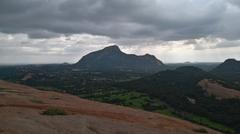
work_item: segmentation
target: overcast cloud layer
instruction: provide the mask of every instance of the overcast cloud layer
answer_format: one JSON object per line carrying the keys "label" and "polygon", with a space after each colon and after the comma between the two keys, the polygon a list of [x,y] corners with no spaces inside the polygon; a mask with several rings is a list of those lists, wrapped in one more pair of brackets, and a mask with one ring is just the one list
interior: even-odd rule
{"label": "overcast cloud layer", "polygon": [[150,53],[167,62],[200,61],[221,61],[225,58],[240,58],[240,4],[239,0],[179,0],[175,1],[167,0],[0,0],[0,63],[30,63],[75,62],[85,54],[93,50],[96,50],[109,45],[115,44],[119,45],[126,52],[139,54]]}

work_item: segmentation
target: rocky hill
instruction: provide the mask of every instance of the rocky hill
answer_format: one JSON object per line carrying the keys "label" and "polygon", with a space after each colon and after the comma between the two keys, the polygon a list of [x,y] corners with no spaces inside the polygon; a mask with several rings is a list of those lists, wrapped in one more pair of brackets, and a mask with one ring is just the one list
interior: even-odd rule
{"label": "rocky hill", "polygon": [[118,106],[90,101],[82,99],[76,96],[47,91],[41,91],[30,87],[3,81],[0,81],[0,127],[0,133],[7,134],[81,134],[196,134],[201,133],[216,134],[220,134],[219,132],[188,122],[154,113]]}
{"label": "rocky hill", "polygon": [[235,81],[240,82],[240,61],[239,61],[235,59],[228,59],[226,60],[221,64],[212,70],[212,73],[221,77],[224,79],[231,81]]}
{"label": "rocky hill", "polygon": [[142,56],[139,56],[131,54],[126,54],[121,51],[118,46],[110,46],[101,50],[90,53],[85,56],[78,62],[74,65],[82,69],[88,70],[103,71],[119,71],[140,72],[156,72],[161,70],[165,67],[163,63],[154,56],[152,55],[147,54]]}

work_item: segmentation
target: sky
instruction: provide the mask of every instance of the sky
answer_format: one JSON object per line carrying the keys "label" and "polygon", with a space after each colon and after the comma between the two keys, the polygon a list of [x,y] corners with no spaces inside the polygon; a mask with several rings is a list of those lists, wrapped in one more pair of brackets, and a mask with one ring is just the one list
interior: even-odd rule
{"label": "sky", "polygon": [[143,55],[147,53],[154,55],[159,59],[166,63],[193,62],[221,62],[228,58],[240,59],[240,0],[135,0],[0,0],[0,64],[27,64],[50,63],[64,63],[62,62],[74,63],[90,52],[112,45],[117,45],[126,53],[132,53],[138,55]]}

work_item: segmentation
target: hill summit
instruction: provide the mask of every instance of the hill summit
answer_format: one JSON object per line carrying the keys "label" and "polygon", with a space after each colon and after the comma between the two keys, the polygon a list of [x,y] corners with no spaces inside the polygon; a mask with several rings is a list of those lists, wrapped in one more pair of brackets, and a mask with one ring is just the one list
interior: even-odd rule
{"label": "hill summit", "polygon": [[82,59],[74,65],[82,69],[100,71],[121,71],[140,72],[156,72],[162,70],[165,65],[153,55],[147,54],[140,56],[139,56],[132,54],[127,54],[121,51],[119,47],[115,45],[114,46],[110,46],[98,51],[92,52],[82,57]]}
{"label": "hill summit", "polygon": [[215,72],[231,72],[233,73],[240,72],[240,61],[239,61],[235,59],[228,59],[226,60],[221,64],[214,69]]}
{"label": "hill summit", "polygon": [[224,79],[235,82],[240,81],[240,61],[239,61],[235,59],[228,59],[226,60],[221,64],[217,66],[217,67],[212,70],[212,74],[213,73],[218,76],[222,77]]}

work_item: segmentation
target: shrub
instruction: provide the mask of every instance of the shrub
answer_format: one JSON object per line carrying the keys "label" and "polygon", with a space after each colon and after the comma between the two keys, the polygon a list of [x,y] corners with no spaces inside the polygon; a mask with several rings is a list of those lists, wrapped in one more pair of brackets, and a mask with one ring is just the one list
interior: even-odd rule
{"label": "shrub", "polygon": [[44,104],[44,102],[38,99],[34,99],[36,98],[29,100],[34,103],[40,104]]}
{"label": "shrub", "polygon": [[43,114],[41,115],[48,115],[52,116],[57,115],[67,115],[67,114],[63,109],[55,108],[49,108],[41,113]]}
{"label": "shrub", "polygon": [[200,129],[194,129],[193,131],[200,133],[208,133],[208,131],[207,130],[203,128],[198,128]]}

